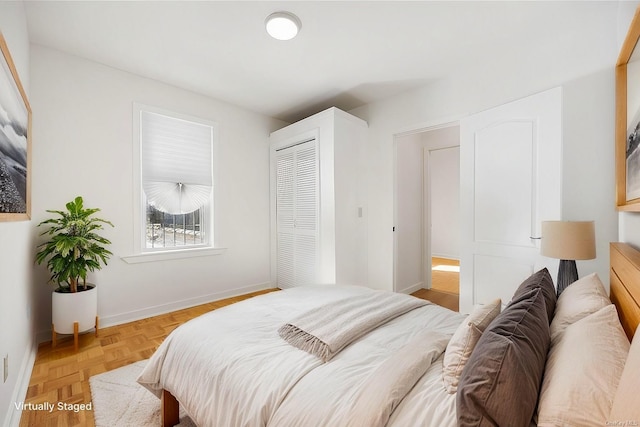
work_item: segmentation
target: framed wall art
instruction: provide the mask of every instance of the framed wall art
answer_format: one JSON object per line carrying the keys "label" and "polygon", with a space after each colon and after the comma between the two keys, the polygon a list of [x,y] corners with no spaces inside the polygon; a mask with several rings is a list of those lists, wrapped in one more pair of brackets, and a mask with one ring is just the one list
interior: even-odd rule
{"label": "framed wall art", "polygon": [[616,170],[616,199],[617,209],[621,211],[640,211],[640,47],[636,46],[640,37],[640,7],[635,14],[620,52],[616,66],[616,115],[615,148]]}
{"label": "framed wall art", "polygon": [[0,221],[30,220],[31,214],[31,109],[4,37],[0,32],[0,47],[2,54],[0,60]]}

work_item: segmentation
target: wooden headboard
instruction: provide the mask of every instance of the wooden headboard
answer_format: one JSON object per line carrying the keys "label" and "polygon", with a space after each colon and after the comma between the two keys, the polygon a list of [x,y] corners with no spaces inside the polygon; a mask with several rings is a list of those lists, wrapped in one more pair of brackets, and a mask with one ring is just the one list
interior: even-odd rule
{"label": "wooden headboard", "polygon": [[640,252],[627,244],[623,243],[610,243],[610,286],[611,288],[610,299],[616,306],[621,323],[630,341],[631,341],[640,321]]}

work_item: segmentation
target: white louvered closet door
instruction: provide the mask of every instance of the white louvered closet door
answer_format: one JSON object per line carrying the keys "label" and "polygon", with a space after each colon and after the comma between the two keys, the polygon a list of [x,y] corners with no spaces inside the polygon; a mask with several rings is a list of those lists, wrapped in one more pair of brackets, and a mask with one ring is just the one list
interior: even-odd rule
{"label": "white louvered closet door", "polygon": [[316,278],[318,258],[318,163],[316,141],[313,140],[277,151],[276,160],[277,271],[277,278],[278,286],[282,288],[288,288],[316,283]]}

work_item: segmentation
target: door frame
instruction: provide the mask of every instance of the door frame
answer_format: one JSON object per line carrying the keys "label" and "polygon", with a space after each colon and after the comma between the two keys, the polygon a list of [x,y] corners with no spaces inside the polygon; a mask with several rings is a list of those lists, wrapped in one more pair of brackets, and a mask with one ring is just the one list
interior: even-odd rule
{"label": "door frame", "polygon": [[[459,131],[458,136],[457,144],[434,142],[428,144],[423,147],[423,189],[422,193],[423,201],[423,228],[422,232],[423,262],[423,269],[422,273],[423,287],[430,290],[432,286],[432,235],[431,231],[432,225],[432,197],[431,186],[432,182],[431,173],[432,169],[431,162],[431,153],[442,150],[460,147]],[[459,123],[449,127],[459,127]],[[460,160],[458,155],[458,165]]]}
{"label": "door frame", "polygon": [[[407,136],[424,133],[441,129],[452,127],[459,127],[460,121],[465,115],[444,118],[421,124],[405,128],[393,133],[393,184],[392,188],[393,194],[393,291],[410,293],[416,290],[411,288],[405,289],[398,289],[398,242],[396,230],[398,226],[398,199],[397,195],[398,181],[398,165],[397,152],[399,143],[398,139]],[[422,287],[429,289],[431,288],[431,275],[429,274],[431,270],[431,239],[426,237],[426,230],[430,229],[431,215],[431,201],[427,191],[429,182],[424,161],[426,151],[435,149],[436,144],[431,144],[434,146],[424,147],[423,151],[422,202],[421,247],[422,251],[421,256],[421,264]],[[443,145],[436,148],[449,148]]]}

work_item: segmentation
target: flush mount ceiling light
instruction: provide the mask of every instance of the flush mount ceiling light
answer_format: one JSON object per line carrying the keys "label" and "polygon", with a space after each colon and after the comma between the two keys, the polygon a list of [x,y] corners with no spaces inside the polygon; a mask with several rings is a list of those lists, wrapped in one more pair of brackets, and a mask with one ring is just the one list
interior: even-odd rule
{"label": "flush mount ceiling light", "polygon": [[269,35],[278,40],[289,40],[295,38],[301,27],[301,22],[298,17],[291,13],[287,12],[275,12],[268,16],[265,22],[266,29]]}

